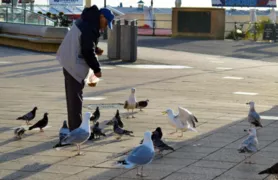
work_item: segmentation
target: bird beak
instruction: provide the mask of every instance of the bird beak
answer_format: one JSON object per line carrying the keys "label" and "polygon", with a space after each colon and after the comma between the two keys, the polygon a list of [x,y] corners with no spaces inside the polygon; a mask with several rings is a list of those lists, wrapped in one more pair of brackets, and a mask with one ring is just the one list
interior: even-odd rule
{"label": "bird beak", "polygon": [[165,111],[162,112],[163,116],[164,115],[168,113]]}

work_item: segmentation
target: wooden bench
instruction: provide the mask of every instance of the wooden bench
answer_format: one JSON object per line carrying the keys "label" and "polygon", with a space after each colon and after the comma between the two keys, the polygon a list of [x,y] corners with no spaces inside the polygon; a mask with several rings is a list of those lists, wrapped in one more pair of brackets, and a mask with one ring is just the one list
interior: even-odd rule
{"label": "wooden bench", "polygon": [[8,23],[0,23],[0,45],[4,45],[23,48],[42,52],[56,52],[63,39],[69,30],[69,28],[63,27],[54,27],[48,26],[30,25],[20,24]]}

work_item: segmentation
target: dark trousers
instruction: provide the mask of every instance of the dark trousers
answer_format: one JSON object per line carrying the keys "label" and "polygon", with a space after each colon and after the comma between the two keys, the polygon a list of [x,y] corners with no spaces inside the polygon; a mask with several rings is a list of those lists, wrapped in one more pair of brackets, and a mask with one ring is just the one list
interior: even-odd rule
{"label": "dark trousers", "polygon": [[65,87],[66,97],[67,107],[68,119],[68,123],[70,131],[71,131],[79,127],[82,121],[82,110],[83,96],[84,80],[81,85],[74,77],[72,77],[63,67],[63,71],[65,79]]}

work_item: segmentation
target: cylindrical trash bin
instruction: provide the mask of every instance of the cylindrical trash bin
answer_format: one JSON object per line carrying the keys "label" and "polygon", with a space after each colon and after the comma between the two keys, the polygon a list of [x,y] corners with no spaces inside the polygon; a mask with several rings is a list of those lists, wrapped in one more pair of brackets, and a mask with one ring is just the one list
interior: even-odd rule
{"label": "cylindrical trash bin", "polygon": [[124,24],[122,25],[121,26],[121,57],[122,61],[124,61],[135,62],[137,59],[137,30],[138,32],[137,25],[137,20],[133,20],[129,21],[128,20],[124,20]]}
{"label": "cylindrical trash bin", "polygon": [[119,20],[114,20],[113,22],[113,26],[112,30],[108,29],[108,41],[107,50],[108,58],[111,59],[120,59],[120,55],[121,37],[121,21]]}

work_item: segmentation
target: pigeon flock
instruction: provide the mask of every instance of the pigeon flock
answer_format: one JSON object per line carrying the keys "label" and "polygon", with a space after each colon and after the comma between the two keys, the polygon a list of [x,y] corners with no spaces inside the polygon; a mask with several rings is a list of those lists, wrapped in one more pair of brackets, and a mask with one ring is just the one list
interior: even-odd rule
{"label": "pigeon flock", "polygon": [[[116,162],[116,166],[121,166],[127,168],[132,168],[137,167],[137,175],[143,177],[143,166],[151,163],[155,156],[155,151],[162,156],[162,151],[175,151],[175,149],[162,141],[163,133],[161,127],[157,127],[153,132],[146,131],[144,134],[144,138],[138,143],[139,145],[132,150],[124,159]],[[100,127],[99,118],[100,120],[101,115],[99,107],[96,107],[96,109],[93,113],[87,112],[84,115],[83,120],[79,128],[70,131],[67,124],[67,120],[64,120],[63,124],[59,132],[59,142],[52,148],[59,148],[64,146],[75,145],[77,148],[77,156],[82,154],[80,150],[82,144],[89,140],[99,139],[107,136]],[[175,114],[172,109],[168,109],[162,112],[163,115],[167,114],[169,123],[175,130],[172,134],[177,133],[179,130],[182,134],[177,137],[182,137],[184,132],[188,130],[195,132],[198,132],[196,124],[198,120],[195,115],[190,112],[189,110],[182,107],[178,107],[178,114]],[[248,116],[248,121],[250,125],[250,129],[244,129],[245,132],[248,132],[248,137],[241,144],[238,150],[239,153],[253,153],[258,151],[258,140],[256,130],[257,127],[263,127],[261,121],[260,115],[255,111],[255,103],[251,101],[252,102],[245,103],[250,106]],[[31,111],[24,115],[16,119],[25,121],[27,125],[31,125],[29,128],[19,127],[14,130],[15,137],[21,139],[24,133],[28,130],[30,131],[37,128],[40,129],[40,132],[44,132],[44,128],[48,125],[48,113],[46,112],[41,120],[37,121],[34,125],[30,123],[36,116],[37,107],[34,107]],[[116,140],[120,140],[122,136],[134,137],[133,132],[124,128],[124,124],[121,118],[118,108],[115,115],[112,119],[105,123],[106,126],[111,126]],[[135,93],[136,89],[132,87],[130,97],[124,102],[124,107],[127,111],[127,118],[129,118],[130,114],[129,110],[131,110],[132,118],[135,118],[133,114],[135,109],[140,109],[140,111],[148,106],[149,100],[141,101],[137,102]],[[278,163],[271,167],[258,173],[259,174],[274,174],[278,179]],[[91,120],[93,124],[91,128],[90,124]],[[141,166],[140,173],[139,170]]]}

